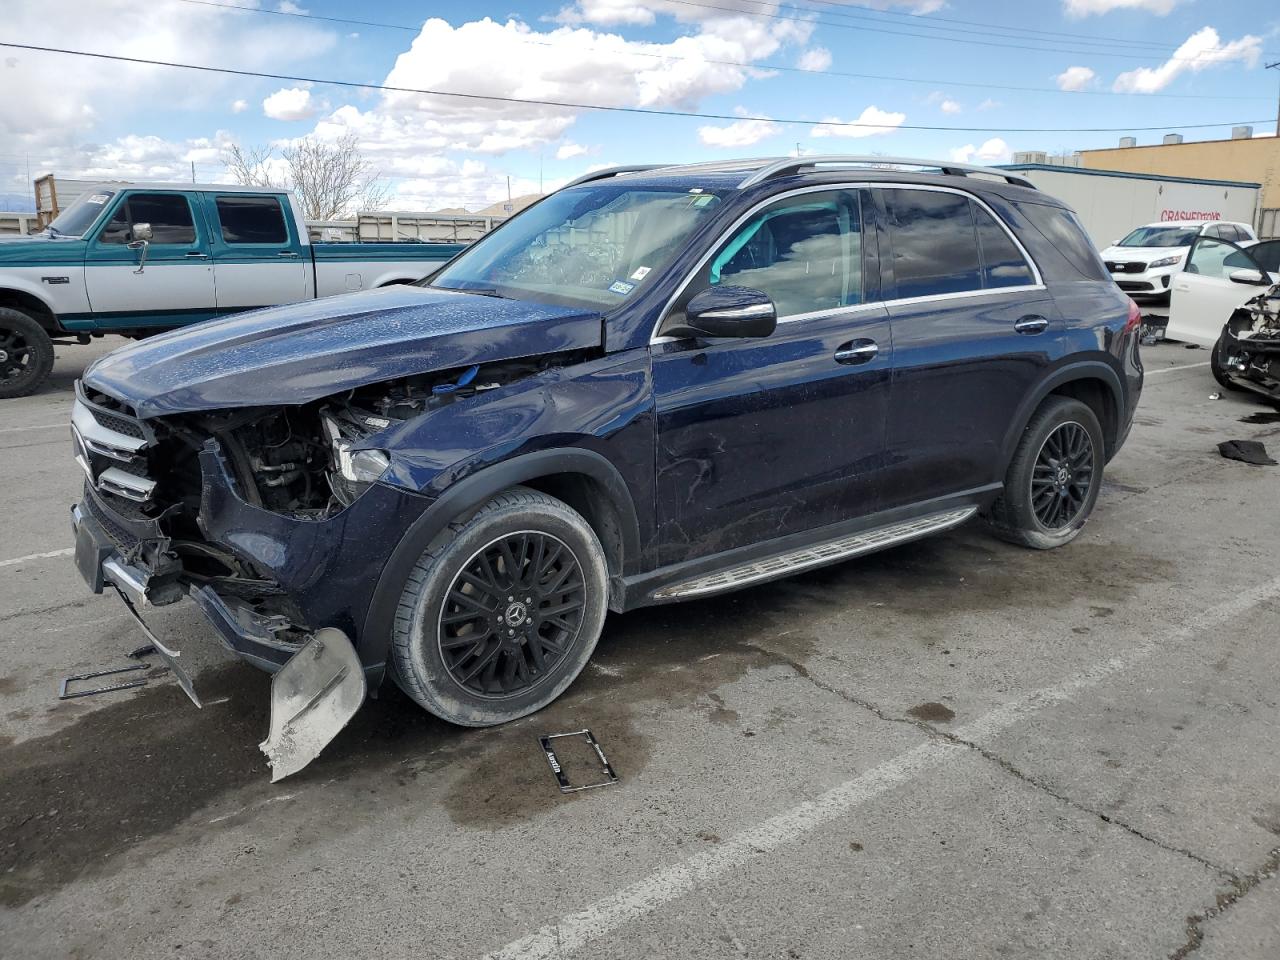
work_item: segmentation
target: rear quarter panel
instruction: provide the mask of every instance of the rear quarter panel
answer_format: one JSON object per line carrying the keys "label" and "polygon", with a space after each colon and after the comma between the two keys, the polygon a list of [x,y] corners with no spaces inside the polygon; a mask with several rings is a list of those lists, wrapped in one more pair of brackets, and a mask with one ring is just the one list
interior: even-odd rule
{"label": "rear quarter panel", "polygon": [[311,248],[315,264],[317,297],[375,288],[392,283],[417,281],[437,269],[465,248],[465,244],[391,242],[387,243],[312,243]]}

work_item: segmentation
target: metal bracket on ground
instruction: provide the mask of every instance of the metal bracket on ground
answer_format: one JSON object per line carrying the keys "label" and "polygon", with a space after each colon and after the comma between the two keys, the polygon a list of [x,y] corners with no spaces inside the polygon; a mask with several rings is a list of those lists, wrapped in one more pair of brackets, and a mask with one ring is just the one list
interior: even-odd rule
{"label": "metal bracket on ground", "polygon": [[[550,735],[540,736],[539,740],[550,767],[558,783],[561,793],[571,793],[617,783],[620,779],[613,769],[600,746],[588,728],[579,731]],[[575,786],[570,783],[552,746],[551,741],[571,737],[582,737],[593,749],[599,760],[602,771],[606,779],[591,783]]]}

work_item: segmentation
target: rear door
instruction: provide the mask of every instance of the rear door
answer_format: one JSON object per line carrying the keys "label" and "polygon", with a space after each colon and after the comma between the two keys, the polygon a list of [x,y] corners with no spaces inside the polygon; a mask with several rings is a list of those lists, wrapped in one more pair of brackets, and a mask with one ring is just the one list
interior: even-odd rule
{"label": "rear door", "polygon": [[891,348],[887,316],[879,298],[874,234],[863,216],[866,192],[854,188],[797,192],[762,206],[728,230],[698,268],[667,316],[678,316],[695,293],[721,283],[761,289],[773,299],[780,317],[774,334],[758,339],[658,338],[651,347],[657,426],[657,492],[661,564],[678,562],[813,529],[873,512],[880,506]]}
{"label": "rear door", "polygon": [[[209,256],[209,232],[194,195],[183,192],[124,191],[116,200],[114,210],[87,241],[84,279],[96,326],[120,329],[178,326],[215,315],[214,279]],[[135,241],[134,229],[137,224],[150,224],[153,238],[144,245]]]}
{"label": "rear door", "polygon": [[212,248],[218,313],[227,313],[307,299],[312,295],[314,274],[309,249],[288,206],[281,195],[230,192],[205,194],[205,206],[213,229]]}
{"label": "rear door", "polygon": [[985,205],[963,192],[941,187],[884,187],[872,191],[883,218],[881,255],[894,348],[892,402],[888,424],[887,453],[890,469],[885,483],[896,506],[989,487],[1002,481],[1002,449],[1011,414],[1063,350],[1063,323],[1028,254],[1012,234]]}
{"label": "rear door", "polygon": [[1185,267],[1173,280],[1169,319],[1165,335],[1171,339],[1211,347],[1217,342],[1223,327],[1235,309],[1256,295],[1276,277],[1277,260],[1280,256],[1280,241],[1268,241],[1244,247],[1232,242],[1205,237],[1196,239],[1189,253]]}

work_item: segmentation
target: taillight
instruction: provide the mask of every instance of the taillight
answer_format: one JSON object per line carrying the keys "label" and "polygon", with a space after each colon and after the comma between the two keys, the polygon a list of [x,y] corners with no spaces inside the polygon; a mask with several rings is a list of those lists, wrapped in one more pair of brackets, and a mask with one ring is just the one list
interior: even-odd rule
{"label": "taillight", "polygon": [[1127,322],[1124,328],[1124,333],[1129,333],[1136,330],[1140,327],[1142,320],[1142,313],[1140,307],[1131,297],[1129,303]]}

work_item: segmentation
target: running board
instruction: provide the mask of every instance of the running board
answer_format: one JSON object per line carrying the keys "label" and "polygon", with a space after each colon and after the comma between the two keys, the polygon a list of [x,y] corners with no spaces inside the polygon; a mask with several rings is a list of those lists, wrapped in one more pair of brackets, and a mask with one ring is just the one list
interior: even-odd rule
{"label": "running board", "polygon": [[958,526],[977,512],[977,506],[967,506],[881,527],[755,561],[741,564],[662,588],[654,592],[653,598],[658,600],[693,597],[733,589],[764,580],[787,576],[809,569],[904,543]]}

